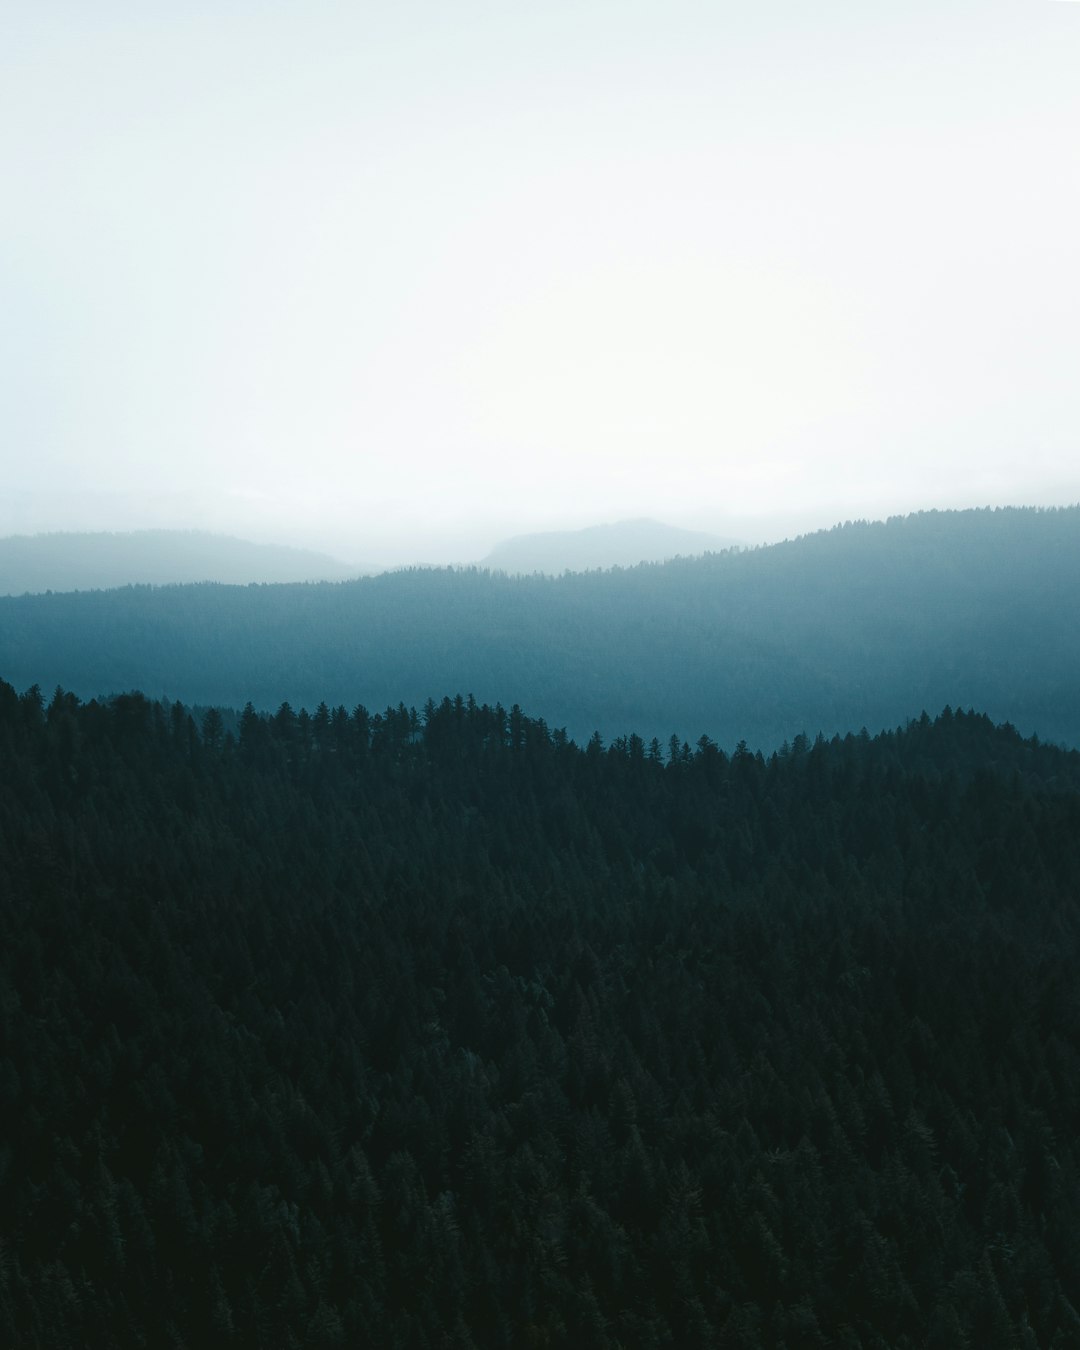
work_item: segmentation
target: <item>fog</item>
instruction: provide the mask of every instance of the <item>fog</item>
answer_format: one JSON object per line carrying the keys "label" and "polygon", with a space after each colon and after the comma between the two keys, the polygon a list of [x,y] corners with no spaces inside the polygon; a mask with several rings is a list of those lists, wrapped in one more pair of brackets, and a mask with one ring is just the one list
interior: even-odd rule
{"label": "fog", "polygon": [[755,541],[847,519],[939,506],[1080,500],[1080,156],[1080,6],[1066,3],[803,4],[647,3],[454,4],[37,3],[0,17],[0,163],[7,199],[0,217],[0,401],[4,472],[0,532],[196,526],[323,548],[351,561],[468,560],[512,533],[645,515]]}

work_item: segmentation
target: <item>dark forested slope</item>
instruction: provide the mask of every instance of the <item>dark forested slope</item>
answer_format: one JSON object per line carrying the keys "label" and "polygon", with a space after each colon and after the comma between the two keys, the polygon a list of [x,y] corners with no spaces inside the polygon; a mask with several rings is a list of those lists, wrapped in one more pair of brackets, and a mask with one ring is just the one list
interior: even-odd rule
{"label": "dark forested slope", "polygon": [[413,712],[243,715],[237,739],[137,695],[89,705],[0,687],[0,1343],[13,1346],[472,1347],[1069,1347],[1080,1343],[1080,1000],[1080,757],[1030,742],[973,714],[925,718],[892,735],[795,744],[779,757],[626,741],[580,749],[536,720],[459,700]]}
{"label": "dark forested slope", "polygon": [[71,688],[84,697],[132,687],[194,703],[276,708],[280,702],[421,703],[448,688],[471,690],[483,701],[519,702],[575,734],[710,735],[730,750],[739,738],[768,749],[801,731],[895,727],[914,708],[969,704],[1045,738],[1080,745],[1080,508],[929,513],[877,524],[854,524],[773,547],[628,569],[545,578],[512,577],[473,570],[410,570],[342,584],[309,586],[132,588],[103,594],[0,599],[0,666],[15,683]]}

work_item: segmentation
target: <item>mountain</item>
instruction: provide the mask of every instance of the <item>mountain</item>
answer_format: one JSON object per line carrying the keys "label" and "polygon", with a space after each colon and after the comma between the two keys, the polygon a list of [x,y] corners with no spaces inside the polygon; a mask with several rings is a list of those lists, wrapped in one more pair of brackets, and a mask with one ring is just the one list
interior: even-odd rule
{"label": "mountain", "polygon": [[83,533],[65,532],[0,538],[0,595],[113,588],[133,584],[170,584],[207,581],[237,584],[337,580],[356,576],[359,570],[322,553],[283,546],[253,543],[239,538],[199,531],[151,530],[120,533]]}
{"label": "mountain", "polygon": [[137,687],[197,705],[313,706],[319,701],[379,708],[402,701],[420,706],[446,688],[470,692],[483,702],[518,703],[582,740],[598,729],[607,738],[635,731],[647,738],[710,736],[728,749],[740,740],[769,749],[804,731],[894,727],[925,707],[971,706],[1047,739],[1080,746],[1080,508],[929,512],[877,523],[856,522],[782,544],[619,570],[522,577],[475,569],[410,569],[342,583],[248,587],[198,585],[0,598],[0,674],[18,685],[64,686],[84,698]]}
{"label": "mountain", "polygon": [[636,738],[578,749],[533,717],[454,698],[416,712],[242,715],[237,739],[136,694],[88,704],[0,685],[0,1105],[2,1109],[0,1343],[13,1347],[472,1347],[528,1346],[943,1350],[1076,1346],[1080,1202],[1080,755],[1031,742],[975,713],[923,718],[892,734],[803,742],[769,759],[708,744],[661,757]]}
{"label": "mountain", "polygon": [[719,551],[737,546],[736,541],[705,533],[686,530],[649,519],[640,519],[593,526],[577,530],[534,533],[514,537],[497,545],[481,562],[481,566],[510,573],[528,574],[538,572],[557,575],[567,570],[580,571],[598,568],[629,567],[644,561],[655,562]]}

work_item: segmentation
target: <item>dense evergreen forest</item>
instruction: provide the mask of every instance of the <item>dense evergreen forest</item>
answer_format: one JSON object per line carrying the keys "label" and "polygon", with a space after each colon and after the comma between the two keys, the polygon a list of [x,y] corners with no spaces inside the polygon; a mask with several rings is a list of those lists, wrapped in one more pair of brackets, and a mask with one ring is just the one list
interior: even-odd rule
{"label": "dense evergreen forest", "polygon": [[729,752],[740,739],[769,751],[798,732],[875,730],[896,725],[920,707],[972,706],[1046,740],[1080,746],[1080,508],[927,513],[876,524],[854,524],[780,545],[626,569],[548,577],[514,577],[472,569],[414,569],[338,584],[257,587],[191,586],[0,598],[0,670],[18,686],[61,684],[85,699],[131,688],[193,704],[274,709],[280,704],[421,705],[449,689],[471,689],[481,701],[516,701],[583,740],[592,734],[696,737],[705,731]]}
{"label": "dense evergreen forest", "polygon": [[979,714],[948,711],[885,735],[795,741],[774,755],[628,738],[579,746],[538,720],[459,698],[412,710],[243,713],[236,727],[132,694],[97,703],[0,685],[0,1344],[23,1347],[559,1347],[1074,1347],[1080,1344],[1080,756],[1025,739]]}

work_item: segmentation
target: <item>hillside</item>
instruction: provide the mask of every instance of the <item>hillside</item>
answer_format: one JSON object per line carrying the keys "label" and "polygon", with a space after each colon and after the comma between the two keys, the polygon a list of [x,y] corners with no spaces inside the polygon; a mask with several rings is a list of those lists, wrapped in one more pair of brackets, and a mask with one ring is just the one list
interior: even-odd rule
{"label": "hillside", "polygon": [[0,669],[18,685],[65,686],[85,698],[135,686],[189,703],[276,708],[280,703],[421,704],[447,687],[470,691],[482,702],[520,703],[581,739],[593,732],[695,739],[705,732],[722,745],[778,746],[802,731],[893,727],[924,707],[973,706],[1047,739],[1080,746],[1080,508],[927,513],[873,524],[852,524],[771,547],[619,570],[548,577],[514,577],[473,569],[414,569],[338,584],[259,587],[193,586],[0,599]]}
{"label": "hillside", "polygon": [[688,557],[738,546],[736,541],[706,533],[683,529],[653,520],[641,519],[599,525],[577,530],[534,533],[515,537],[496,546],[480,563],[482,567],[514,573],[528,574],[536,572],[558,575],[566,570],[579,571],[597,568],[630,567],[642,562],[660,562],[680,556]]}
{"label": "hillside", "polygon": [[167,584],[208,581],[235,584],[336,580],[357,575],[357,570],[327,555],[307,550],[257,543],[204,531],[147,530],[143,531],[86,533],[64,532],[0,538],[0,595],[113,588],[135,584]]}
{"label": "hillside", "polygon": [[0,686],[0,1102],[4,1123],[0,1343],[12,1346],[426,1346],[859,1347],[894,1350],[1075,1346],[1076,1253],[1080,1248],[1080,1008],[1080,757],[1027,741],[977,715],[942,714],[890,735],[804,742],[773,758],[678,747],[670,762],[637,739],[579,749],[523,713],[448,700],[425,711],[243,714],[238,740],[137,695],[88,706]]}

